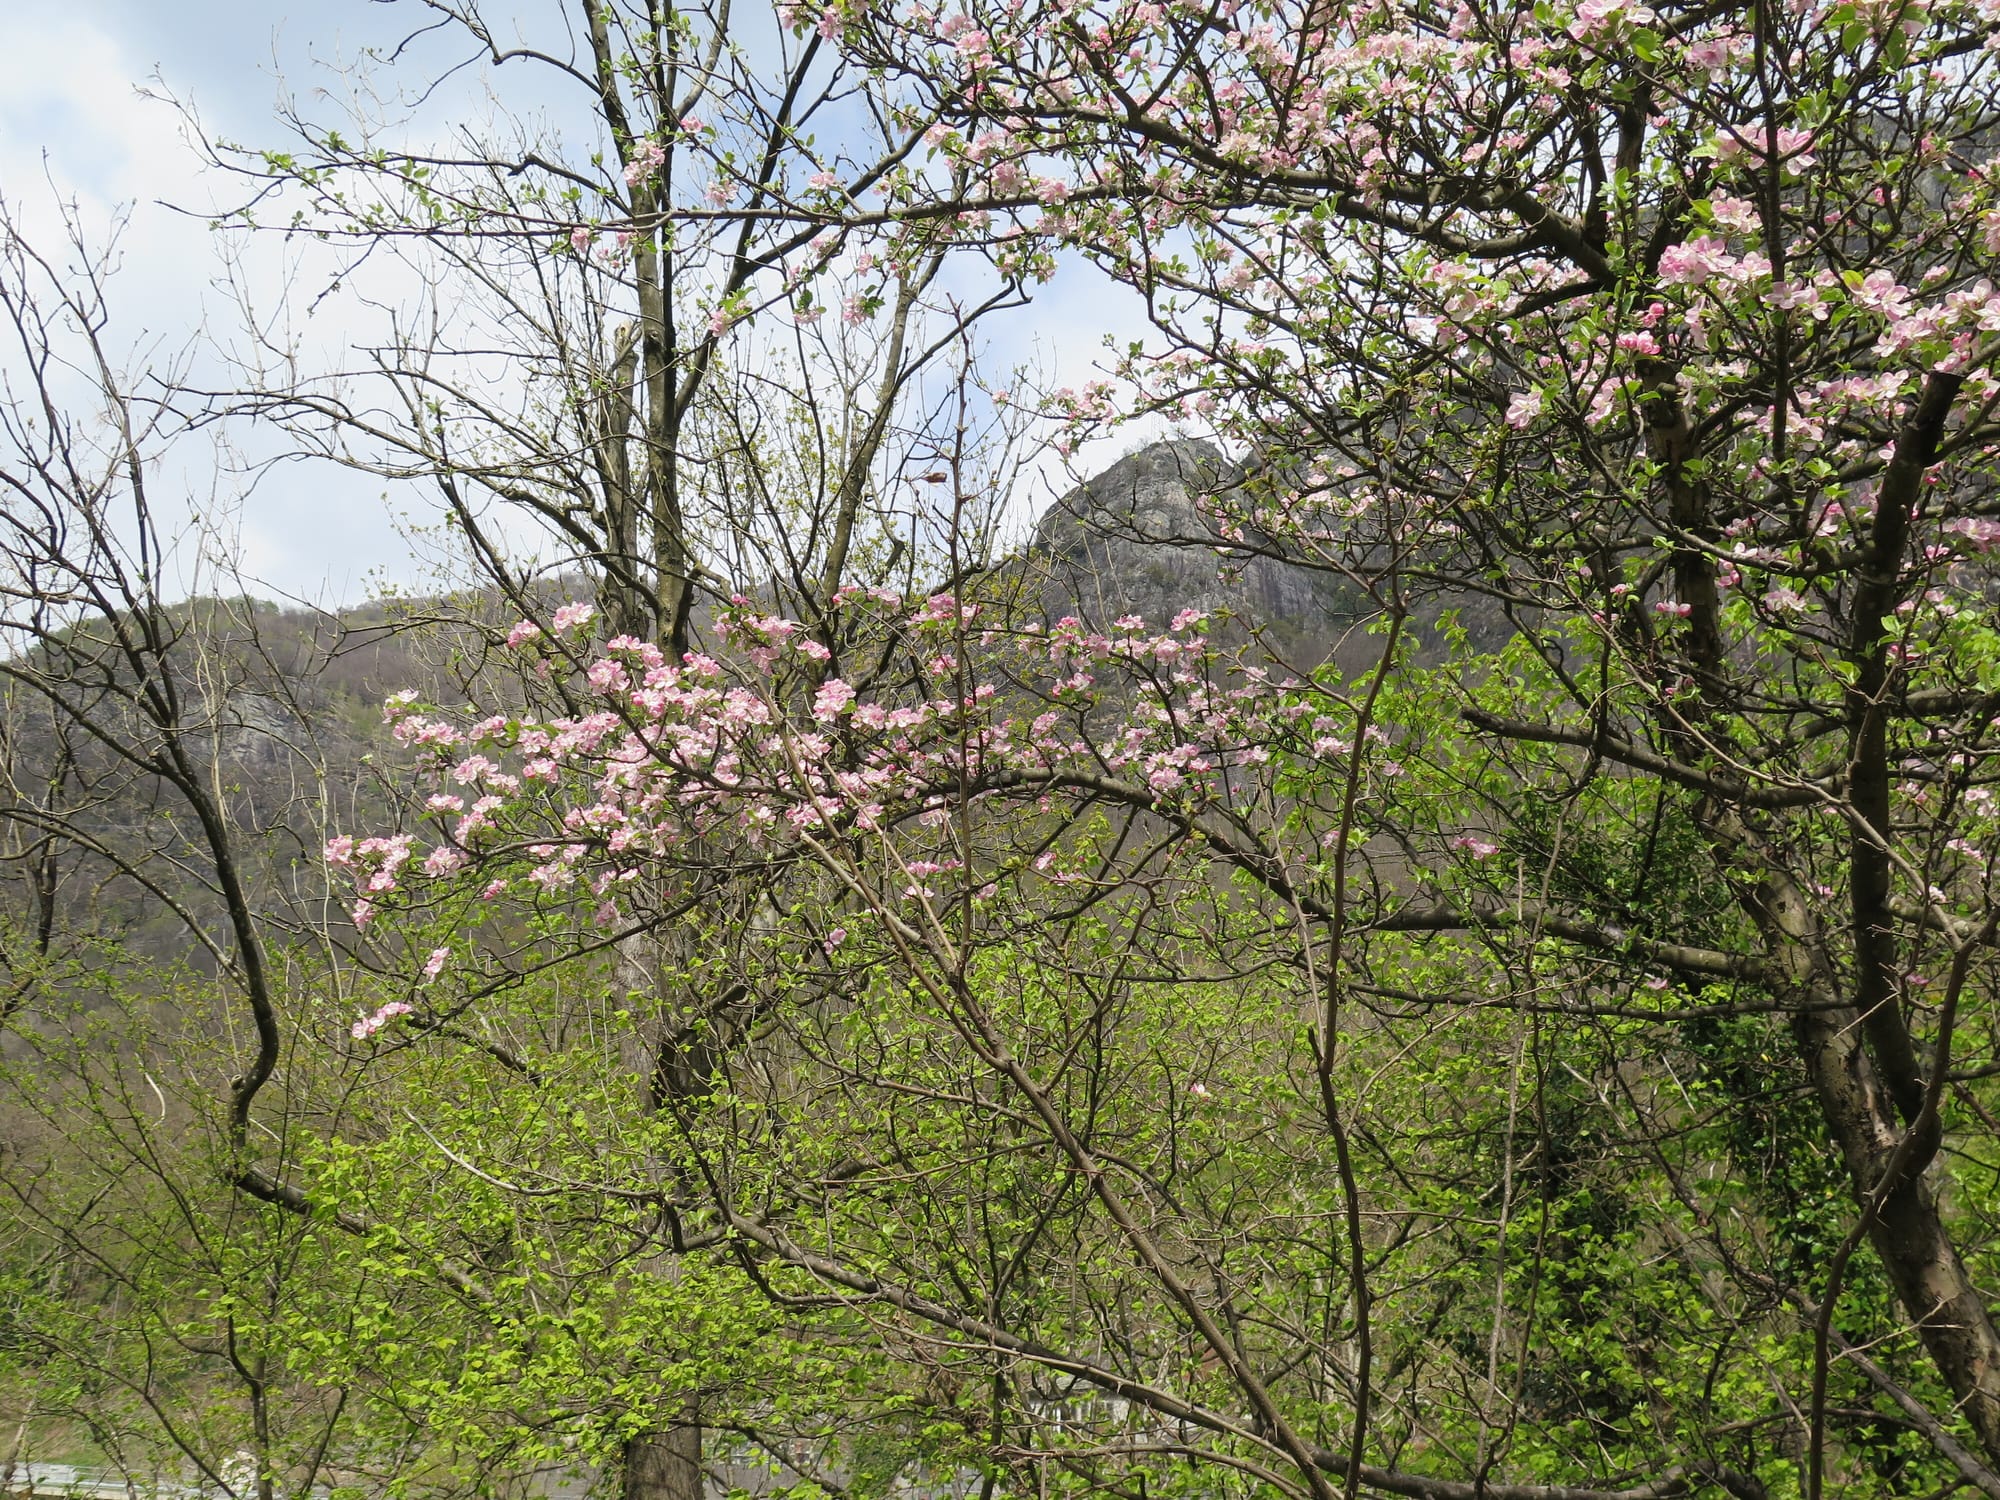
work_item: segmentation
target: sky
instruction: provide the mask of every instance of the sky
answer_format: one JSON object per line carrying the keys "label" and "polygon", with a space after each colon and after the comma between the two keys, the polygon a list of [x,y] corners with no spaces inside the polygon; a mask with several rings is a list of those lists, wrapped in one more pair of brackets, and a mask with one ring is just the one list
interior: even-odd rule
{"label": "sky", "polygon": [[[182,363],[195,378],[217,372],[201,333],[230,326],[235,316],[218,240],[205,215],[223,204],[230,186],[207,175],[189,140],[189,125],[165,95],[194,104],[210,134],[252,141],[272,132],[270,113],[281,87],[309,82],[314,55],[339,45],[339,27],[315,20],[316,36],[257,0],[182,0],[171,6],[134,0],[73,0],[63,5],[23,7],[11,17],[0,53],[0,188],[39,249],[61,245],[60,203],[72,203],[85,239],[101,246],[122,216],[111,288],[111,342],[135,369],[146,363]],[[215,569],[198,570],[202,552],[240,566],[261,591],[314,602],[351,602],[385,581],[409,586],[420,577],[378,485],[323,467],[244,472],[262,436],[232,432],[233,454],[202,434],[179,440],[154,474],[155,493],[180,495],[207,519],[202,532],[181,538],[181,575],[187,587],[221,586]]]}
{"label": "sky", "polygon": [[[371,0],[323,0],[290,13],[263,0],[71,0],[15,8],[0,43],[0,192],[39,246],[57,244],[63,226],[57,205],[70,203],[87,239],[99,244],[122,218],[112,295],[113,345],[129,351],[131,365],[178,363],[198,382],[226,383],[228,372],[216,342],[240,343],[242,295],[264,316],[282,317],[302,348],[336,359],[361,338],[353,302],[335,298],[306,314],[297,289],[325,283],[328,263],[276,236],[227,241],[210,228],[209,215],[230,205],[234,184],[205,168],[191,141],[190,106],[208,139],[283,144],[273,109],[283,97],[306,101],[347,87],[345,65],[363,47],[391,42],[419,16],[415,6]],[[233,568],[259,593],[333,607],[389,589],[422,592],[438,585],[427,498],[324,463],[282,461],[275,435],[242,423],[180,439],[157,467],[154,486],[185,497],[187,515],[178,554],[186,588],[206,589]],[[998,366],[1034,361],[1059,385],[1091,378],[1107,331],[1125,339],[1140,333],[1135,308],[1110,298],[1090,274],[1072,270],[990,335]],[[1017,506],[1043,505],[1078,473],[1100,468],[1134,440],[1130,435],[1081,449],[1067,468],[1050,457],[1031,471]],[[439,123],[476,106],[480,79],[468,72],[429,106]],[[542,19],[563,0],[520,0],[523,10]]]}

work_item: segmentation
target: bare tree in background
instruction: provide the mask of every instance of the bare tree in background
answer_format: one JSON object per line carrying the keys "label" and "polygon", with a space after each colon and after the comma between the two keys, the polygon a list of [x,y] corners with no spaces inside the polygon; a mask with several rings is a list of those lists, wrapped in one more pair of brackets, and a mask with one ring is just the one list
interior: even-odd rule
{"label": "bare tree in background", "polygon": [[[164,1196],[168,1236],[207,1254],[230,1235],[211,1216],[249,1198],[304,1208],[287,1185],[285,1104],[266,1097],[288,1041],[272,947],[284,924],[235,768],[253,742],[271,741],[285,756],[311,759],[302,717],[286,708],[282,674],[261,649],[256,611],[243,599],[184,597],[197,569],[174,538],[201,525],[183,497],[155,498],[156,465],[177,427],[164,400],[172,383],[126,374],[110,341],[106,286],[114,251],[95,251],[71,211],[58,257],[25,239],[11,205],[0,203],[0,381],[0,884],[0,1012],[26,1060],[63,1054],[64,1019],[37,1012],[39,1004],[116,1005],[118,951],[152,953],[161,974],[185,961],[220,1005],[210,1042],[188,1075],[162,1074],[180,1102],[209,1088],[221,1132],[212,1154],[167,1143],[189,1134],[185,1116],[157,1140],[146,1131],[167,1125],[167,1095],[140,1061],[124,1079],[140,1097],[98,1096],[101,1118],[124,1120],[126,1158],[97,1184],[60,1182],[56,1158],[13,1159],[7,1179],[17,1223],[33,1223],[59,1260],[82,1258],[129,1302],[149,1273],[122,1257],[129,1244],[97,1218],[136,1173]],[[232,1337],[229,1349],[180,1350],[208,1360],[248,1405],[254,1462],[232,1479],[189,1408],[169,1410],[152,1380],[138,1377],[129,1394],[153,1410],[159,1435],[210,1482],[267,1500],[274,1495],[276,1372]],[[50,1128],[77,1100],[45,1078]],[[137,1042],[114,1033],[115,1047],[79,1047],[72,1060],[104,1059]],[[157,1331],[171,1326],[175,1311],[155,1304],[133,1312]],[[264,808],[263,827],[282,826],[286,810]],[[60,1205],[67,1190],[82,1206],[73,1222]],[[91,1092],[78,1072],[70,1094]]]}
{"label": "bare tree in background", "polygon": [[[540,7],[522,31],[472,0],[427,0],[363,92],[417,100],[461,67],[484,71],[491,121],[421,146],[396,112],[328,121],[291,113],[283,151],[216,150],[216,160],[255,184],[240,223],[271,222],[274,208],[339,247],[364,281],[393,264],[390,325],[351,369],[314,370],[295,344],[267,337],[244,359],[251,388],[218,396],[218,409],[279,421],[306,452],[432,491],[481,578],[528,618],[542,617],[583,580],[610,635],[650,640],[676,659],[694,642],[701,605],[741,593],[765,597],[819,637],[839,671],[838,599],[849,585],[910,588],[981,564],[1001,486],[978,466],[991,411],[975,399],[971,335],[983,314],[1020,302],[1016,278],[963,256],[956,219],[894,221],[876,196],[922,165],[925,118],[896,115],[828,40],[728,4],[582,0]],[[657,1011],[633,1074],[641,1097],[705,1087],[713,1050],[689,1051],[732,1001],[668,981],[692,932],[667,923],[626,942],[621,984]],[[623,1467],[627,1500],[692,1500],[701,1493],[699,1416],[692,1401],[669,1429],[630,1442]],[[688,908],[705,890],[698,877],[659,900]]]}
{"label": "bare tree in background", "polygon": [[[953,220],[897,222],[869,207],[886,184],[916,168],[926,121],[893,117],[831,46],[721,5],[551,4],[535,18],[550,35],[513,39],[478,5],[427,0],[416,36],[452,49],[448,69],[485,69],[496,123],[428,149],[409,146],[410,125],[389,117],[326,122],[291,113],[286,151],[217,150],[216,160],[257,185],[240,222],[265,223],[275,209],[344,250],[363,280],[393,261],[390,323],[352,369],[313,370],[296,344],[269,338],[249,356],[258,387],[229,405],[283,421],[306,449],[385,477],[430,485],[482,571],[527,611],[534,603],[515,557],[526,534],[545,571],[581,570],[609,630],[684,650],[702,590],[769,589],[809,619],[847,582],[913,578],[918,511],[908,489],[954,444],[944,401],[979,317],[1020,300],[1011,276],[946,273],[961,232]],[[379,82],[421,95],[443,82],[402,63]],[[583,122],[586,139],[567,141],[548,119]]]}

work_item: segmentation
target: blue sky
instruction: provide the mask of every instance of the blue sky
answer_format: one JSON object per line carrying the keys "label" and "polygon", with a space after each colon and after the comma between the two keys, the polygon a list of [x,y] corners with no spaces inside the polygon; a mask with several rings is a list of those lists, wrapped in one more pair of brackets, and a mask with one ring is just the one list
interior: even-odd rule
{"label": "blue sky", "polygon": [[[122,0],[73,0],[70,4],[21,7],[10,19],[0,51],[0,186],[40,247],[59,243],[58,200],[72,201],[87,238],[100,244],[117,216],[126,215],[112,288],[114,346],[134,351],[132,364],[203,358],[198,336],[235,318],[216,239],[201,215],[220,203],[226,186],[205,177],[175,109],[154,95],[165,90],[198,106],[210,133],[254,141],[272,132],[271,107],[283,83],[310,86],[313,54],[340,45],[333,10],[367,11],[367,4],[330,7],[309,26],[255,0],[188,0],[171,5]],[[216,570],[199,568],[202,551],[223,555],[272,592],[327,602],[349,601],[370,592],[372,576],[415,585],[421,576],[377,485],[325,468],[283,467],[252,481],[228,454],[197,438],[179,444],[156,477],[156,490],[177,492],[212,524],[181,542],[182,577],[195,586],[220,586]],[[238,445],[260,442],[256,433],[237,433]]]}
{"label": "blue sky", "polygon": [[[302,323],[293,287],[314,284],[313,254],[268,238],[238,245],[232,264],[203,216],[225,202],[231,185],[204,173],[177,111],[157,95],[168,94],[195,107],[207,134],[253,144],[283,142],[272,109],[282,95],[313,104],[316,91],[343,88],[342,66],[366,46],[389,44],[421,17],[415,5],[338,0],[290,11],[258,0],[72,0],[66,5],[17,6],[0,41],[0,188],[37,241],[50,244],[59,226],[55,202],[72,199],[88,234],[97,239],[121,212],[128,215],[114,290],[115,340],[156,360],[184,357],[198,374],[223,370],[201,335],[230,336],[242,288],[266,316],[286,308],[304,348],[341,352],[355,337],[337,299]],[[240,568],[260,591],[327,604],[351,602],[384,585],[421,590],[436,582],[427,562],[428,499],[324,464],[257,465],[277,453],[274,436],[237,428],[220,452],[205,438],[180,445],[160,473],[208,522],[183,540],[184,573],[196,586],[217,576],[196,566],[204,553]],[[1106,331],[1128,338],[1140,332],[1131,314],[1085,274],[1068,274],[1031,308],[994,332],[999,365],[1034,359],[1061,384],[1089,379]],[[482,81],[471,71],[433,105],[439,120],[473,107]],[[1052,460],[1036,472],[1022,506],[1043,502],[1067,480]],[[1126,438],[1088,448],[1075,462],[1086,473],[1130,443]],[[566,0],[521,0],[523,12],[545,28]]]}

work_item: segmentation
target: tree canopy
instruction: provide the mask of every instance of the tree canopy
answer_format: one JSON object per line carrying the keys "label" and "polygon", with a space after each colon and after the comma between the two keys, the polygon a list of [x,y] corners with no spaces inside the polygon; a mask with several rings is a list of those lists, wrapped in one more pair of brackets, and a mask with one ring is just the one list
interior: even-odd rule
{"label": "tree canopy", "polygon": [[[0,669],[66,731],[106,740],[197,813],[228,924],[212,939],[217,1011],[255,1020],[255,1066],[212,1065],[217,1158],[202,1181],[264,1234],[243,1255],[323,1257],[370,1317],[273,1294],[258,1325],[317,1360],[285,1378],[354,1401],[354,1451],[600,1463],[768,1488],[1479,1499],[2000,1493],[1995,905],[2000,254],[1992,98],[2000,14],[1965,4],[910,3],[782,9],[774,19],[590,1],[571,57],[510,49],[475,6],[427,7],[494,68],[537,67],[588,100],[602,138],[586,159],[532,133],[419,153],[296,119],[294,149],[219,154],[317,233],[406,256],[435,319],[358,370],[186,394],[209,418],[255,413],[318,451],[431,489],[493,594],[448,636],[455,664],[388,700],[382,800],[314,831],[344,913],[287,928],[241,893],[227,801],[212,794],[167,648],[62,635],[73,608],[146,625],[166,607],[116,527],[53,543],[119,485],[81,482],[19,421],[8,533],[21,650]],[[1198,505],[1088,514],[1125,543],[1323,575],[1345,603],[1339,627],[1194,606],[1151,620],[1051,591],[1046,553],[1003,544],[998,476],[1039,410],[1060,449],[1148,415],[1219,444],[1185,465]],[[984,321],[1082,262],[1141,300],[1152,326],[1087,385],[1042,394],[978,365]],[[70,1083],[24,1064],[18,1096],[58,1119],[125,1063],[66,1051],[51,914],[18,959],[13,1025]],[[54,855],[132,871],[133,856],[37,786],[5,804],[32,895]],[[39,1180],[17,1194],[25,1243],[79,1244],[79,1209]],[[510,551],[478,496],[540,518],[556,562],[539,578]],[[309,974],[344,1010],[267,977],[315,929]],[[158,1134],[124,1106],[94,1114],[119,1141]],[[264,1442],[260,1485],[308,1472]],[[316,1466],[372,1475],[329,1436]],[[507,381],[476,378],[500,334]]]}

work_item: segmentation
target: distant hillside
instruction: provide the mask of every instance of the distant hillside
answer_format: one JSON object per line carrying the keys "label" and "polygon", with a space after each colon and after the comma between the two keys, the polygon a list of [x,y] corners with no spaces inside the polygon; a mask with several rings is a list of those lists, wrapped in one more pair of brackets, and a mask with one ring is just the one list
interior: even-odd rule
{"label": "distant hillside", "polygon": [[[172,611],[170,661],[193,737],[233,822],[258,903],[267,918],[317,926],[327,902],[319,849],[326,832],[386,827],[397,814],[404,759],[388,747],[380,726],[383,697],[407,687],[440,704],[513,704],[525,689],[495,644],[514,614],[495,594],[477,592],[436,600],[386,601],[329,614],[245,599],[194,600]],[[1029,551],[1003,569],[1031,614],[1080,616],[1100,624],[1133,613],[1161,625],[1187,607],[1229,616],[1225,639],[1257,621],[1267,643],[1300,671],[1332,657],[1351,669],[1372,661],[1380,643],[1356,630],[1373,612],[1365,591],[1337,574],[1222,551],[1197,497],[1245,481],[1210,444],[1163,441],[1129,455],[1061,499],[1039,520]],[[152,956],[190,951],[180,919],[156,896],[163,889],[205,925],[221,926],[221,902],[204,877],[209,862],[186,812],[143,771],[86,735],[66,734],[44,704],[15,687],[0,721],[0,795],[15,809],[71,821],[87,841],[60,840],[39,850],[21,819],[0,826],[0,903],[19,914],[51,897],[66,927],[117,935]],[[112,682],[91,701],[107,738],[146,748],[150,732],[121,691],[130,685],[130,665],[105,647],[102,628],[86,625],[47,648],[68,680]],[[121,852],[145,877],[118,874],[88,844]]]}
{"label": "distant hillside", "polygon": [[[396,800],[370,760],[383,747],[381,705],[386,694],[411,685],[447,703],[464,699],[467,685],[487,675],[495,687],[513,675],[488,671],[482,632],[465,624],[491,605],[478,595],[452,601],[381,602],[338,613],[298,610],[245,598],[190,600],[165,612],[161,670],[136,665],[102,621],[86,622],[41,646],[29,664],[73,709],[67,718],[20,682],[0,682],[0,853],[0,910],[29,930],[13,939],[33,946],[38,909],[60,912],[59,929],[119,938],[145,955],[201,957],[170,901],[208,930],[220,931],[224,914],[204,842],[185,805],[150,769],[166,745],[146,706],[171,701],[185,747],[225,812],[257,903],[269,918],[314,920],[323,912],[319,849],[326,829],[380,824]],[[148,672],[172,686],[170,695],[142,692]]]}

